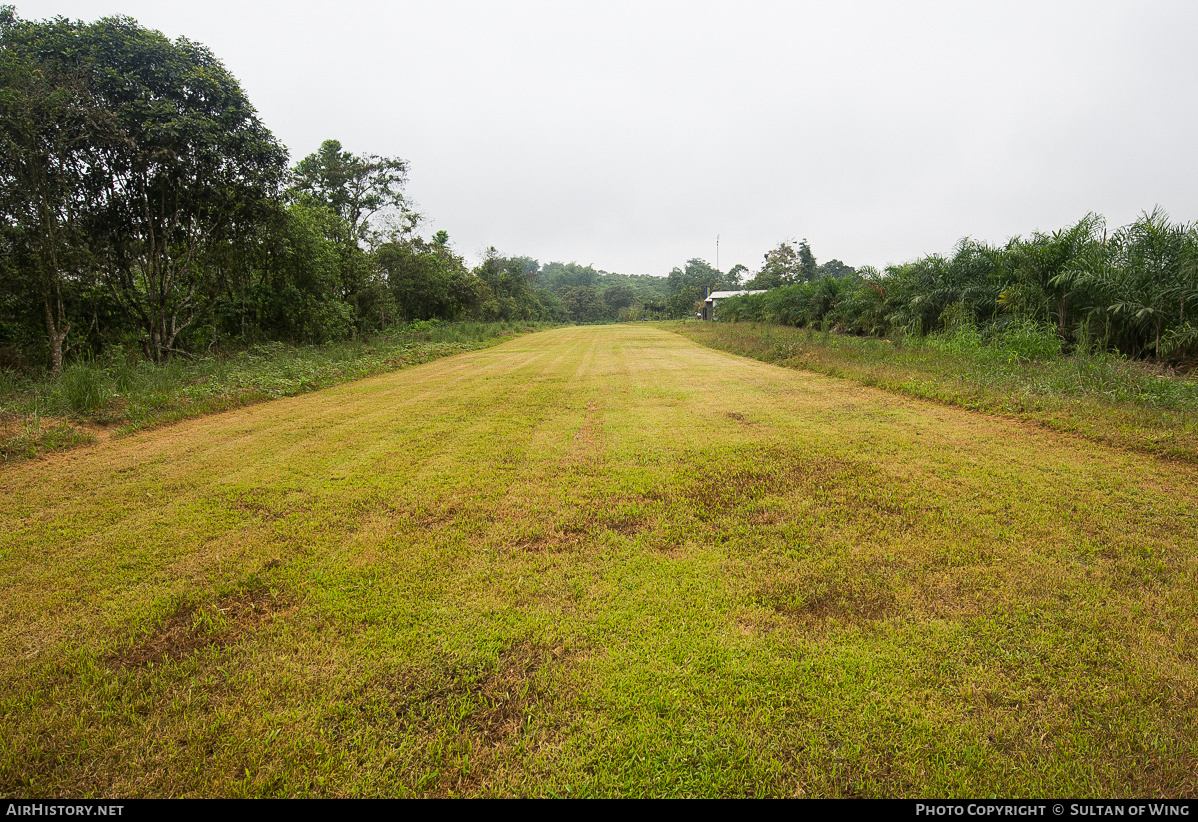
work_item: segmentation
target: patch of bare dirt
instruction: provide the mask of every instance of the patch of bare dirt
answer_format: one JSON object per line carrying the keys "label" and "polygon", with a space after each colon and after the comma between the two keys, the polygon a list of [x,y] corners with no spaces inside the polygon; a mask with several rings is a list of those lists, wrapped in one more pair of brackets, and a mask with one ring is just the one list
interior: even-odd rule
{"label": "patch of bare dirt", "polygon": [[406,522],[409,526],[425,529],[435,529],[452,523],[458,516],[460,511],[458,504],[452,502],[447,504],[431,501],[425,501],[410,507],[394,508],[392,517],[393,521]]}
{"label": "patch of bare dirt", "polygon": [[[232,593],[206,605],[190,605],[183,607],[163,621],[162,625],[135,645],[107,656],[104,661],[110,669],[138,668],[184,658],[202,648],[214,646],[224,648],[236,642],[238,638],[262,625],[267,624],[294,608],[294,603],[289,597],[262,587]],[[269,569],[281,564],[279,560],[270,560],[265,567]]]}
{"label": "patch of bare dirt", "polygon": [[593,529],[593,523],[583,522],[568,522],[556,525],[549,533],[530,539],[518,542],[514,547],[520,550],[531,552],[547,551],[557,553],[569,550],[579,545],[589,536]]}
{"label": "patch of bare dirt", "polygon": [[117,426],[90,421],[76,421],[75,426],[86,432],[91,434],[95,439],[97,443],[104,443],[111,439]]}
{"label": "patch of bare dirt", "polygon": [[744,426],[750,426],[755,425],[748,416],[740,412],[730,411],[725,413],[725,417],[739,423]]}
{"label": "patch of bare dirt", "polygon": [[561,534],[554,534],[520,542],[513,546],[516,550],[532,553],[562,553],[572,549],[582,542],[582,537],[577,535]]}
{"label": "patch of bare dirt", "polygon": [[532,552],[547,551],[556,553],[571,550],[586,541],[593,535],[609,530],[630,538],[653,527],[642,516],[620,516],[598,511],[585,520],[559,524],[550,532],[532,539],[528,539],[515,543],[514,547],[520,550]]}
{"label": "patch of bare dirt", "polygon": [[831,622],[865,624],[883,619],[894,613],[896,602],[894,594],[884,582],[863,576],[850,579],[829,579],[817,577],[793,583],[776,581],[766,585],[758,593],[758,600],[780,615],[790,620],[808,623],[822,623]]}
{"label": "patch of bare dirt", "polygon": [[604,525],[613,531],[627,537],[633,537],[645,530],[649,527],[643,517],[627,517],[629,518],[614,519]]}

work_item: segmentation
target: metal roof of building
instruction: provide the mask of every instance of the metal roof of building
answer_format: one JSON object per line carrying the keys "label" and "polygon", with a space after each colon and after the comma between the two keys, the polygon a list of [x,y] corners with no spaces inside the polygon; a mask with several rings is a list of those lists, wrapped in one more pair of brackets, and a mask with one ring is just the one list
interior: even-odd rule
{"label": "metal roof of building", "polygon": [[760,289],[758,290],[745,290],[723,291],[714,291],[706,298],[706,302],[710,302],[717,299],[721,299],[736,296],[752,294],[764,293],[767,289]]}

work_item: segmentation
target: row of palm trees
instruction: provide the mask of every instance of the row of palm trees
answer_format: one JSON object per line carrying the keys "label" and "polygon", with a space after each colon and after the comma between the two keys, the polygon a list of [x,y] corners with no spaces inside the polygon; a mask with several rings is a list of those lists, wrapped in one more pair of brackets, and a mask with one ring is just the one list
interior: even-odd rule
{"label": "row of palm trees", "polygon": [[1111,233],[1101,217],[1091,214],[1059,231],[1012,239],[1002,247],[966,238],[959,243],[951,256],[931,255],[881,271],[866,266],[853,275],[838,279],[828,277],[729,300],[721,306],[721,318],[834,328],[852,333],[883,336],[898,333],[924,335],[968,322],[985,331],[1000,331],[1009,324],[1033,322],[1056,333],[1066,345],[1098,345],[1135,357],[1181,360],[1198,354],[1198,225],[1174,223],[1158,209]]}

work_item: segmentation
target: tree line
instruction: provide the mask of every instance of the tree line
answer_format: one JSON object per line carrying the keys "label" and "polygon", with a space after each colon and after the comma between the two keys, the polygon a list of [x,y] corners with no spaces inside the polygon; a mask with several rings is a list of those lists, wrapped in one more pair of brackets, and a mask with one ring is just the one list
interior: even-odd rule
{"label": "tree line", "polygon": [[870,267],[798,279],[764,293],[731,298],[720,307],[720,319],[758,321],[838,330],[859,335],[921,335],[969,326],[984,335],[1001,333],[1015,325],[1053,334],[1065,346],[1095,345],[1133,357],[1183,361],[1198,355],[1198,225],[1172,222],[1159,208],[1110,233],[1101,217],[1091,214],[1057,231],[1014,238],[1000,246],[965,238],[949,256],[934,254],[880,271]]}
{"label": "tree line", "polygon": [[721,272],[701,258],[691,258],[685,266],[673,268],[666,278],[666,297],[645,302],[646,314],[652,317],[679,319],[694,316],[710,291],[729,290],[770,290],[823,279],[835,280],[857,274],[857,270],[836,259],[818,264],[807,240],[803,239],[797,245],[791,240],[784,241],[764,255],[760,269],[753,274],[744,264],[736,264],[727,272]]}

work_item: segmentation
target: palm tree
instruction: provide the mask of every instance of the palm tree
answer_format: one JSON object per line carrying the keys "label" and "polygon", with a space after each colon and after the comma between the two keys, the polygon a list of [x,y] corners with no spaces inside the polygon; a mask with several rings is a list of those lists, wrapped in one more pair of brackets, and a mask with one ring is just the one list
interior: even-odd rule
{"label": "palm tree", "polygon": [[1088,247],[1050,283],[1093,290],[1090,314],[1106,318],[1109,338],[1111,329],[1115,332],[1123,350],[1135,357],[1149,347],[1159,359],[1167,324],[1175,312],[1184,323],[1184,300],[1191,294],[1187,287],[1187,262],[1193,229],[1184,225],[1171,225],[1166,214],[1158,207],[1117,232],[1103,244]]}
{"label": "palm tree", "polygon": [[1070,310],[1077,301],[1074,282],[1060,276],[1095,246],[1101,244],[1105,230],[1103,218],[1091,212],[1073,225],[1049,234],[1037,232],[1027,241],[1015,239],[1007,246],[1011,262],[1011,279],[998,298],[999,305],[1005,310],[1042,322],[1055,324],[1061,339],[1067,339],[1070,326]]}

